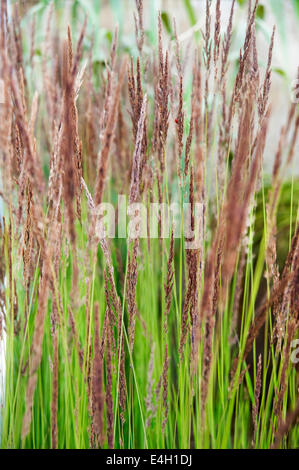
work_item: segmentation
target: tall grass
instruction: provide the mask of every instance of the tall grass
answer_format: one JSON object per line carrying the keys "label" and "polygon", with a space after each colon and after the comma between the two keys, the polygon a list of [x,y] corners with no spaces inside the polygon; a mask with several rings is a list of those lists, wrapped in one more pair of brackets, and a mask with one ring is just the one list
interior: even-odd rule
{"label": "tall grass", "polygon": [[[205,28],[191,56],[192,72],[186,64],[174,23],[174,38],[170,46],[163,38],[162,18],[159,14],[157,50],[147,48],[143,25],[143,3],[136,0],[136,38],[139,55],[137,61],[118,53],[118,32],[116,28],[106,63],[94,65],[93,40],[85,31],[90,18],[83,19],[75,46],[70,27],[63,33],[55,29],[55,8],[49,9],[39,62],[35,57],[35,32],[32,28],[30,52],[24,50],[21,24],[17,8],[9,20],[5,0],[1,1],[1,72],[6,98],[0,107],[2,196],[5,206],[0,241],[1,256],[0,275],[1,336],[6,339],[5,397],[2,413],[2,448],[245,448],[298,447],[299,431],[295,424],[299,415],[298,380],[294,358],[294,341],[298,332],[299,266],[298,181],[285,182],[285,172],[292,164],[299,126],[297,104],[290,103],[288,115],[282,121],[270,184],[263,176],[263,159],[271,117],[270,91],[272,54],[275,40],[273,33],[264,70],[259,65],[255,28],[257,1],[249,7],[246,33],[237,72],[230,60],[234,6],[225,32],[221,27],[221,1],[207,2]],[[100,236],[99,204],[107,201],[117,205],[118,194],[126,195],[129,204],[143,202],[149,213],[150,203],[180,203],[179,234],[170,223],[166,237],[149,238],[152,221],[149,217],[145,238],[127,236],[112,238]],[[189,202],[191,233],[185,234],[183,204]],[[192,76],[191,90],[185,89],[186,77]],[[161,211],[158,228],[166,221],[165,212]],[[215,5],[215,22],[211,17]]]}

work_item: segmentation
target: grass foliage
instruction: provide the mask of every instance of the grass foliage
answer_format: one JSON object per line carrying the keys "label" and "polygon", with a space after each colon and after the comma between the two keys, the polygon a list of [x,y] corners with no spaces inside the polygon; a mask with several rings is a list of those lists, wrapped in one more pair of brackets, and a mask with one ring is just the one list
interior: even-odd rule
{"label": "grass foliage", "polygon": [[[272,175],[263,175],[263,159],[271,117],[270,103],[271,65],[274,36],[270,39],[266,67],[259,67],[255,28],[257,1],[252,3],[237,71],[230,59],[234,5],[232,1],[231,20],[224,30],[221,26],[221,2],[207,2],[205,30],[197,31],[189,52],[182,49],[174,23],[166,18],[173,37],[169,44],[164,17],[159,15],[155,49],[150,46],[144,33],[142,0],[136,0],[136,47],[138,58],[129,58],[124,48],[118,53],[118,30],[111,37],[111,50],[107,52],[88,28],[92,18],[82,19],[78,32],[56,27],[60,12],[49,6],[38,46],[34,21],[29,41],[16,9],[8,17],[5,1],[1,1],[1,74],[5,87],[5,103],[0,105],[2,194],[5,208],[0,237],[0,294],[2,347],[6,337],[6,373],[1,446],[7,448],[244,448],[299,447],[298,373],[294,361],[294,346],[299,324],[299,271],[298,180],[285,181],[285,172],[292,164],[299,126],[298,107],[292,102],[277,134],[277,147]],[[102,202],[112,202],[116,208],[118,194],[125,194],[129,202],[149,204],[177,201],[181,209],[180,238],[174,238],[171,224],[166,238],[98,238],[96,207]],[[193,235],[184,238],[183,202],[191,204]],[[192,25],[196,23],[192,2],[184,1]],[[186,244],[193,236],[199,240],[194,250]],[[200,203],[201,213],[195,216],[195,204]]]}

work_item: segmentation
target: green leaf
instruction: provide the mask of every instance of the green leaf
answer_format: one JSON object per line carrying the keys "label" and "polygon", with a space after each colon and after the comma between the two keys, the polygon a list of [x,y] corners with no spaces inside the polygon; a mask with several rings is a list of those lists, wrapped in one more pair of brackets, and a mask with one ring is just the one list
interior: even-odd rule
{"label": "green leaf", "polygon": [[194,26],[195,25],[197,21],[196,19],[196,15],[193,7],[190,0],[184,0],[184,5],[189,19],[192,26]]}
{"label": "green leaf", "polygon": [[105,36],[109,43],[111,44],[113,39],[113,35],[111,31],[108,30],[105,34]]}
{"label": "green leaf", "polygon": [[[265,13],[265,6],[261,4],[262,5],[258,5],[256,13],[256,17],[262,19],[264,19]],[[245,0],[238,0],[238,3],[242,6],[246,4],[248,2]]]}
{"label": "green leaf", "polygon": [[169,35],[173,35],[173,33],[169,16],[167,12],[163,11],[161,13],[161,18],[165,28]]}
{"label": "green leaf", "polygon": [[296,13],[298,16],[299,18],[299,0],[291,0],[293,1],[293,5]]}
{"label": "green leaf", "polygon": [[273,71],[278,74],[284,78],[287,78],[287,74],[286,73],[283,69],[279,68],[273,68]]}
{"label": "green leaf", "polygon": [[263,19],[264,19],[265,15],[265,9],[264,5],[259,5],[257,8],[256,15],[258,18]]}

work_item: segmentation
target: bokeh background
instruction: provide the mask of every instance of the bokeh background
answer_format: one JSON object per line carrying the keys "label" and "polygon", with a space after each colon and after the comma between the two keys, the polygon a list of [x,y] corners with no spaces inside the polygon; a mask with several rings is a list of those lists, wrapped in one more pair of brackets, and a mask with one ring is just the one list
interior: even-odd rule
{"label": "bokeh background", "polygon": [[[94,37],[93,61],[98,62],[104,61],[111,42],[115,25],[119,25],[119,51],[125,51],[136,57],[137,51],[135,37],[134,13],[136,9],[135,0],[52,0],[21,0],[8,2],[18,4],[21,17],[28,33],[28,49],[30,40],[29,30],[34,26],[37,38],[35,54],[38,62],[40,53],[38,44],[42,42],[47,13],[50,3],[54,4],[62,35],[64,34],[68,23],[72,24],[74,35],[79,31],[79,24],[84,21],[85,13],[89,18],[88,26]],[[299,43],[299,0],[260,0],[257,15],[257,31],[260,68],[264,70],[273,25],[276,25],[276,36],[272,62],[273,66],[271,100],[272,104],[272,113],[269,137],[266,148],[264,164],[265,172],[270,174],[280,129],[284,121],[291,98],[292,83],[296,77],[299,61],[298,49]],[[148,48],[157,42],[157,11],[161,10],[164,27],[165,39],[169,41],[170,49],[173,36],[173,16],[176,20],[177,29],[182,49],[188,50],[191,41],[200,42],[201,29],[204,29],[206,0],[144,0],[144,23]],[[236,0],[233,41],[231,52],[231,59],[237,61],[245,33],[248,5],[249,0]],[[226,27],[232,2],[232,0],[221,0],[222,20],[222,29]],[[297,147],[292,168],[289,169],[289,175],[299,175],[299,148]],[[185,82],[191,79],[192,54],[186,67]],[[212,11],[214,16],[215,0],[212,0]]]}

